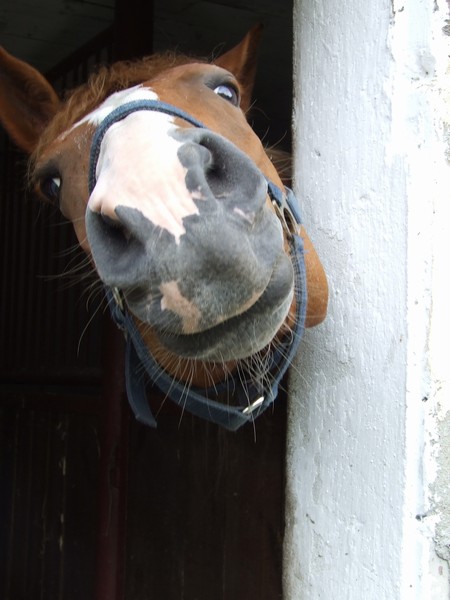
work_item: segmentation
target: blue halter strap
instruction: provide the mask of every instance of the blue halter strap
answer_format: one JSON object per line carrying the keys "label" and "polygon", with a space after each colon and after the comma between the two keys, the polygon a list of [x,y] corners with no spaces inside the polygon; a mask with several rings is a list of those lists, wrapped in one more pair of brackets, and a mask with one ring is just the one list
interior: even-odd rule
{"label": "blue halter strap", "polygon": [[[156,421],[151,411],[147,398],[145,373],[164,394],[183,409],[199,417],[233,431],[262,414],[273,402],[277,396],[280,382],[296,353],[304,331],[307,299],[303,241],[298,232],[301,222],[300,213],[296,197],[288,187],[283,191],[272,182],[268,180],[268,194],[289,241],[291,259],[294,267],[296,312],[294,329],[283,340],[279,340],[269,352],[269,358],[266,362],[265,384],[242,371],[210,389],[186,388],[186,384],[173,378],[156,361],[146,346],[133,319],[125,307],[120,292],[116,289],[106,288],[106,296],[113,320],[124,332],[126,339],[125,372],[127,394],[129,403],[137,420],[148,426],[156,427]],[[89,174],[89,190],[91,194],[96,184],[96,168],[102,141],[109,127],[136,111],[147,110],[160,112],[182,119],[198,128],[207,128],[203,123],[177,107],[158,100],[136,100],[122,105],[111,112],[99,125],[94,135],[91,147]],[[225,397],[224,403],[210,398]],[[230,396],[234,399],[235,405],[229,405]]]}

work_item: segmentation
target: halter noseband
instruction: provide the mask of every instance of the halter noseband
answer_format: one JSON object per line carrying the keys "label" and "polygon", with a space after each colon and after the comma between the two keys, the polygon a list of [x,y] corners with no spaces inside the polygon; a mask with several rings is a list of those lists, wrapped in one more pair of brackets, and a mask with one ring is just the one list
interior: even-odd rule
{"label": "halter noseband", "polygon": [[[143,374],[143,367],[151,380],[169,398],[183,409],[199,417],[234,431],[247,422],[252,421],[269,407],[277,396],[280,382],[296,353],[304,331],[307,299],[303,241],[298,232],[301,221],[297,200],[291,189],[285,187],[285,194],[272,182],[268,180],[268,194],[289,241],[290,249],[295,275],[295,288],[296,311],[294,328],[286,340],[277,342],[276,347],[271,353],[267,368],[271,382],[269,386],[261,381],[255,381],[249,372],[245,381],[243,371],[210,389],[200,389],[192,387],[186,392],[186,385],[170,376],[156,361],[146,346],[133,319],[127,311],[118,288],[106,288],[106,296],[114,322],[124,331],[126,338],[125,373],[128,400],[137,420],[151,427],[156,427],[156,421],[150,409],[146,394],[146,384]],[[203,123],[177,107],[158,100],[136,100],[122,105],[111,112],[99,125],[92,140],[89,170],[89,191],[91,195],[96,183],[96,168],[102,141],[109,127],[136,111],[147,110],[161,112],[182,119],[196,127],[208,129]],[[210,399],[209,395],[216,396],[221,393],[227,397],[231,393],[240,405],[234,406]]]}

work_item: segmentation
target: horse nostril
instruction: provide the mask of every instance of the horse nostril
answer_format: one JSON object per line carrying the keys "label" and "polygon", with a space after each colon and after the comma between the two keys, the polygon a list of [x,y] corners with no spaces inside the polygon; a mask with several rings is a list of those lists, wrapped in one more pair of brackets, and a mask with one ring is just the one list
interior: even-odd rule
{"label": "horse nostril", "polygon": [[109,229],[113,230],[116,235],[120,235],[127,241],[131,240],[132,234],[128,229],[119,219],[113,218],[106,214],[101,213],[101,218],[103,222]]}
{"label": "horse nostril", "polygon": [[210,131],[189,128],[177,133],[177,137],[182,144],[178,151],[178,158],[187,171],[186,182],[188,189],[192,191],[204,187],[210,191],[216,200],[222,201],[224,205],[232,211],[237,207],[239,211],[251,215],[252,223],[255,215],[265,207],[267,192],[267,182],[255,163],[241,150],[229,141],[220,135]]}
{"label": "horse nostril", "polygon": [[120,228],[121,226],[121,222],[116,219],[115,219],[108,215],[102,212],[101,215],[102,220],[109,226],[113,228]]}

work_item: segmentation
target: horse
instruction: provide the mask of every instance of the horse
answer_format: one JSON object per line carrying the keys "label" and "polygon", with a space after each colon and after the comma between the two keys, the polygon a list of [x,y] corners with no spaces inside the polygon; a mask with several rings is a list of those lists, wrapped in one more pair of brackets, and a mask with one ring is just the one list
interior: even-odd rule
{"label": "horse", "polygon": [[78,241],[104,286],[111,314],[126,336],[126,377],[128,398],[138,420],[155,427],[157,423],[146,400],[143,368],[162,391],[182,408],[234,431],[263,412],[277,396],[280,380],[291,362],[305,327],[313,327],[325,319],[328,297],[327,279],[322,265],[302,222],[293,192],[284,186],[276,167],[246,118],[251,106],[261,28],[256,26],[234,47],[210,61],[172,53],[157,54],[133,61],[123,61],[102,67],[83,84],[61,100],[48,81],[36,69],[0,48],[0,120],[13,141],[29,156],[29,183],[37,197],[56,206],[73,225]]}

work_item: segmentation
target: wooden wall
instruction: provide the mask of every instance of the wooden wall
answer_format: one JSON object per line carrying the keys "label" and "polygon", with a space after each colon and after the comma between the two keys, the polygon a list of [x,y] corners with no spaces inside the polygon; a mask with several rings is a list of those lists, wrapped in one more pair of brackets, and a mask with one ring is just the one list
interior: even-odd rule
{"label": "wooden wall", "polygon": [[[0,173],[3,278],[2,282],[0,388],[0,487],[4,491],[0,506],[0,593],[5,600],[60,599],[114,600],[123,599],[273,600],[281,597],[281,559],[284,519],[285,399],[280,398],[273,413],[233,435],[163,405],[156,430],[147,429],[131,419],[123,391],[121,337],[100,310],[96,315],[86,311],[86,282],[66,287],[64,280],[52,278],[72,259],[69,250],[75,242],[71,229],[61,224],[59,217],[37,206],[23,194],[23,158],[3,140]],[[269,66],[286,7],[265,2],[256,10],[225,3],[187,2],[156,3],[153,31],[155,48],[173,47],[205,54],[219,43],[234,44],[261,15],[273,15],[267,27],[269,41],[263,51],[263,67]],[[60,87],[73,86],[99,58],[130,56],[152,43],[152,36],[122,45],[117,25],[99,38],[109,51],[91,49],[75,53],[80,65],[72,69],[66,59],[49,72]],[[290,83],[263,78],[259,89],[276,94],[275,113],[290,102]],[[274,122],[274,136],[289,124],[290,111]],[[289,60],[271,65],[281,72]],[[223,31],[225,15],[233,33]],[[91,305],[95,311],[100,299],[94,294]],[[277,45],[288,44],[288,34]],[[262,115],[262,128],[269,117]],[[139,26],[144,36],[144,18]],[[77,3],[66,2],[66,10]],[[158,391],[150,394],[158,402]],[[117,5],[121,11],[130,4]]]}

